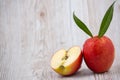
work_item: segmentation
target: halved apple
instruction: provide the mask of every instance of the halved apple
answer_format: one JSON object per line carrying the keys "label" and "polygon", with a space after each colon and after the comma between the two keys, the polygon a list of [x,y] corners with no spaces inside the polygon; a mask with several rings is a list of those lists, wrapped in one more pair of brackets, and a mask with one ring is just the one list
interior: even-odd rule
{"label": "halved apple", "polygon": [[51,60],[51,66],[53,69],[53,70],[62,75],[65,76],[75,74],[73,73],[77,72],[77,70],[81,67],[82,59],[82,53],[80,47],[76,46],[71,48],[67,51],[64,49],[62,49],[56,52],[53,56]]}

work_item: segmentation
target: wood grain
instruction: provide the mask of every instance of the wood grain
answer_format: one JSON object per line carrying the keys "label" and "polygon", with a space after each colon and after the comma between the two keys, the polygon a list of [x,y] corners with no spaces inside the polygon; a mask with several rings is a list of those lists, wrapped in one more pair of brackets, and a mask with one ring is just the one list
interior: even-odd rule
{"label": "wood grain", "polygon": [[115,46],[115,54],[116,54],[114,63],[109,71],[105,73],[101,74],[96,74],[89,70],[85,64],[84,61],[81,68],[75,75],[68,77],[63,77],[57,74],[52,70],[50,66],[50,62],[51,58],[55,51],[62,48],[68,49],[74,45],[82,46],[84,42],[87,38],[89,38],[83,31],[79,30],[79,29],[74,22],[72,17],[73,11],[74,11],[77,16],[84,22],[85,22],[94,35],[96,35],[99,29],[99,26],[107,8],[108,8],[114,0],[102,0],[98,1],[94,0],[0,0],[0,80],[119,80],[120,78],[120,56],[119,52],[120,46],[119,41],[120,43],[120,35],[119,37],[120,31],[120,0],[117,1],[114,8],[114,14],[112,22],[106,34],[107,36],[111,38]]}

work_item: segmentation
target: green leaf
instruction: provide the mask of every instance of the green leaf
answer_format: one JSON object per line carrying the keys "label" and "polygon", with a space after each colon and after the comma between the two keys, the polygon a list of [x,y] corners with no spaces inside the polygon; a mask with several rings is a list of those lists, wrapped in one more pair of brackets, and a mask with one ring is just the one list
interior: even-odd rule
{"label": "green leaf", "polygon": [[115,0],[111,6],[110,6],[106,12],[102,21],[98,35],[98,37],[102,37],[104,35],[108,28],[111,22],[113,16],[114,6]]}
{"label": "green leaf", "polygon": [[84,23],[78,18],[76,16],[73,11],[73,17],[75,22],[80,29],[81,29],[90,36],[93,37],[92,33],[90,31]]}

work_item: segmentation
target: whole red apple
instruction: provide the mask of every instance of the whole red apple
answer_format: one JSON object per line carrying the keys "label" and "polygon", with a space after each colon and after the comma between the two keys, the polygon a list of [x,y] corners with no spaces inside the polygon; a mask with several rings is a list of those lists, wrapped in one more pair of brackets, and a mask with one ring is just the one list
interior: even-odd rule
{"label": "whole red apple", "polygon": [[93,71],[98,73],[108,71],[112,64],[114,59],[114,54],[115,56],[114,51],[114,47],[112,42],[108,37],[104,36],[100,38],[97,36],[92,38],[91,38],[85,41],[87,42],[84,43],[83,50],[84,59],[88,67]]}
{"label": "whole red apple", "polygon": [[91,37],[92,38],[90,38],[87,40],[86,41],[84,44],[83,49],[83,53],[84,59],[89,69],[90,69],[94,72],[98,73],[105,72],[109,70],[114,60],[114,55],[115,57],[114,51],[114,47],[112,42],[108,37],[104,36],[104,35],[108,28],[112,19],[113,15],[114,7],[113,9],[114,5],[115,2],[112,2],[114,3],[110,6],[105,14],[100,27],[99,31],[98,36],[93,37],[92,33],[90,31],[86,25],[73,13],[73,17],[75,22],[78,26],[81,29],[87,34]]}

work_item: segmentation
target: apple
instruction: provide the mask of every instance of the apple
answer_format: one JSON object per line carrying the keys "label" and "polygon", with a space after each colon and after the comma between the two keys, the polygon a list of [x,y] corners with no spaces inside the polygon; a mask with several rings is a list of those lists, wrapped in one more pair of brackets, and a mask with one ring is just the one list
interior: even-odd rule
{"label": "apple", "polygon": [[104,35],[108,28],[112,19],[113,15],[114,7],[113,9],[114,5],[115,2],[112,2],[114,3],[110,6],[105,14],[100,27],[99,32],[97,36],[93,36],[92,34],[86,25],[73,13],[73,17],[75,22],[79,28],[83,30],[86,34],[87,34],[92,38],[87,39],[84,44],[83,49],[83,56],[87,66],[88,66],[88,68],[92,70],[92,71],[96,73],[100,73],[108,71],[112,65],[114,60],[115,53],[114,53],[115,51],[114,46],[111,40],[106,36],[104,36]]}
{"label": "apple", "polygon": [[68,76],[73,74],[78,71],[78,70],[81,66],[82,60],[82,53],[80,47],[76,46],[75,46],[71,48],[67,51],[64,49],[62,49],[56,52],[53,56],[51,60],[51,66],[53,70],[59,74],[64,76]]}
{"label": "apple", "polygon": [[88,67],[93,71],[97,73],[105,72],[109,70],[112,64],[114,59],[114,54],[115,56],[114,51],[114,47],[112,42],[108,37],[104,36],[100,38],[97,36],[94,37],[89,39],[84,43],[83,52],[84,59]]}

